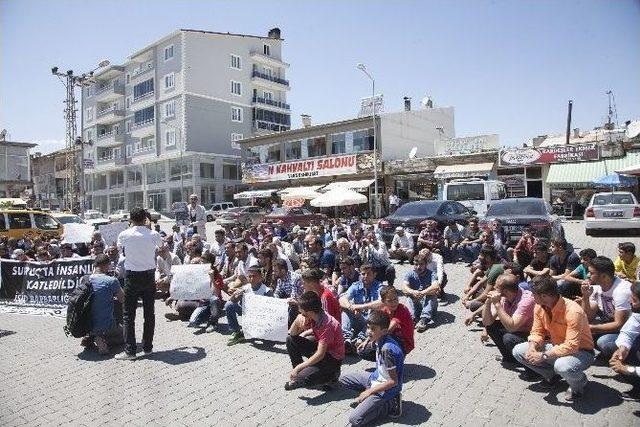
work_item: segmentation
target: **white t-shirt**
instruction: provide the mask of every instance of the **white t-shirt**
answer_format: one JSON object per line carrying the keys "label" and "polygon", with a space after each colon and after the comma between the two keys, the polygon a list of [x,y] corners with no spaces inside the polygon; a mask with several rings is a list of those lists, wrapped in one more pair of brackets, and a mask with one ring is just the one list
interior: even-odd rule
{"label": "white t-shirt", "polygon": [[413,249],[414,246],[413,237],[409,236],[406,232],[402,237],[397,234],[394,235],[391,246],[391,249],[394,249],[398,247],[401,249],[408,250]]}
{"label": "white t-shirt", "polygon": [[245,293],[249,293],[261,296],[264,296],[267,292],[268,290],[264,283],[260,285],[258,289],[254,291],[251,284],[249,283],[245,285],[242,288]]}
{"label": "white t-shirt", "polygon": [[125,258],[124,266],[127,271],[140,271],[155,270],[156,266],[156,249],[164,244],[159,233],[155,232],[144,226],[134,226],[121,232],[118,237],[117,242],[118,249],[124,250]]}
{"label": "white t-shirt", "polygon": [[614,319],[614,314],[615,310],[627,311],[631,311],[631,283],[620,278],[616,277],[611,288],[607,292],[603,292],[601,286],[597,285],[593,285],[593,292],[590,298],[590,300],[597,303],[600,312],[604,318],[604,320],[611,321]]}

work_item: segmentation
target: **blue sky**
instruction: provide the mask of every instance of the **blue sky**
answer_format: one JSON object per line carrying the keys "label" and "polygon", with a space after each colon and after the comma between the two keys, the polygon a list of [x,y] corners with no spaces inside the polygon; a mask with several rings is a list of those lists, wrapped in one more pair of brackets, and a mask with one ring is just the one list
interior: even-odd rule
{"label": "blue sky", "polygon": [[619,120],[640,119],[640,2],[636,0],[598,1],[314,1],[157,1],[0,0],[0,127],[7,128],[13,140],[42,142],[41,151],[52,151],[64,138],[63,104],[64,88],[50,73],[51,66],[80,71],[89,70],[102,58],[121,63],[134,51],[180,27],[264,35],[270,27],[280,27],[285,40],[283,57],[291,65],[287,77],[291,82],[290,100],[294,126],[303,112],[312,115],[314,124],[356,116],[360,98],[370,94],[370,83],[354,65],[364,62],[376,78],[377,91],[384,94],[386,111],[400,111],[403,96],[412,96],[415,108],[427,93],[440,105],[456,107],[456,136],[498,132],[503,145],[518,145],[539,134],[561,132],[565,129],[567,100],[574,99],[573,126],[588,129],[603,123],[607,105],[606,89],[615,91]]}

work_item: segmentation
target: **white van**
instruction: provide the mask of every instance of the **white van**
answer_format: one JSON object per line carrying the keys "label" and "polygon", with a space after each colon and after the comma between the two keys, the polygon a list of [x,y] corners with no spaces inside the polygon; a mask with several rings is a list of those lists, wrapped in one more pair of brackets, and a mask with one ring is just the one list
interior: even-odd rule
{"label": "white van", "polygon": [[223,202],[219,203],[214,203],[209,210],[205,211],[206,221],[209,222],[213,221],[226,210],[235,207],[233,202]]}
{"label": "white van", "polygon": [[487,210],[493,200],[498,200],[507,198],[506,186],[503,182],[495,180],[484,180],[476,178],[468,179],[454,179],[444,185],[443,200],[453,201],[457,201],[476,212],[478,216],[485,216]]}

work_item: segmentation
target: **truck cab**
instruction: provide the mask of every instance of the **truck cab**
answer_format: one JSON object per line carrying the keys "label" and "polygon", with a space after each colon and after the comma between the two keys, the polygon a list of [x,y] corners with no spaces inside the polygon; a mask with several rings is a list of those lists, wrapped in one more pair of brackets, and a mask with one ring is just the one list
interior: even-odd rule
{"label": "truck cab", "polygon": [[503,182],[495,180],[484,180],[476,178],[468,179],[455,179],[445,184],[443,194],[443,200],[456,201],[477,212],[477,216],[485,216],[488,208],[493,200],[499,200],[507,198],[506,186]]}

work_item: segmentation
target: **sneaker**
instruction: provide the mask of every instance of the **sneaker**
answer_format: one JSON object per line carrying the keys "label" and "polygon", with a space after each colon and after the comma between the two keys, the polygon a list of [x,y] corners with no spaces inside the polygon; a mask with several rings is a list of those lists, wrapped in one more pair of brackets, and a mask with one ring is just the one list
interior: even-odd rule
{"label": "sneaker", "polygon": [[231,337],[227,342],[227,346],[231,346],[244,342],[245,340],[244,336],[242,332],[234,332]]}
{"label": "sneaker", "polygon": [[84,336],[86,337],[83,337],[80,343],[81,346],[89,348],[94,346],[94,342],[93,337],[88,336]]}
{"label": "sneaker", "polygon": [[391,418],[397,418],[401,416],[402,414],[402,397],[400,392],[399,394],[390,400],[388,413]]}
{"label": "sneaker", "polygon": [[132,355],[125,352],[121,352],[121,353],[116,354],[114,358],[117,360],[127,360],[131,361],[136,359],[136,355]]}
{"label": "sneaker", "polygon": [[198,324],[193,322],[189,322],[187,326],[189,328],[198,328],[201,326]]}
{"label": "sneaker", "polygon": [[572,388],[568,388],[564,394],[564,398],[565,402],[571,403],[583,397],[583,392],[576,392],[571,389]]}
{"label": "sneaker", "polygon": [[353,342],[351,340],[347,339],[344,340],[345,348],[345,355],[356,355],[357,353],[357,349]]}
{"label": "sneaker", "polygon": [[144,355],[148,355],[152,354],[153,350],[143,350]]}
{"label": "sneaker", "polygon": [[622,398],[626,400],[640,400],[640,388],[636,387],[633,387],[633,388],[627,391],[621,393]]}
{"label": "sneaker", "polygon": [[425,318],[421,318],[416,325],[416,330],[418,333],[422,333],[426,331],[428,327],[428,323],[426,319]]}
{"label": "sneaker", "polygon": [[284,388],[286,391],[290,391],[302,387],[302,383],[301,383],[297,381],[289,381],[285,383]]}
{"label": "sneaker", "polygon": [[216,329],[217,325],[216,325],[210,324],[212,325],[208,325],[205,330],[206,333],[211,333],[215,331],[216,331]]}

